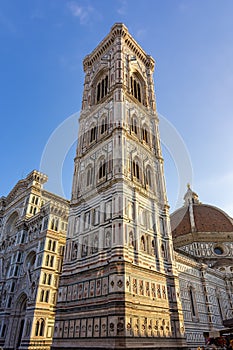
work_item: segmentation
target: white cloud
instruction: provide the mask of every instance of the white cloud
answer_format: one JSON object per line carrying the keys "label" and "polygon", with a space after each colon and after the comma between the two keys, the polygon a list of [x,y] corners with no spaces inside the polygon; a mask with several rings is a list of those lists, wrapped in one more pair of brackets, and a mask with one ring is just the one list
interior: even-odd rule
{"label": "white cloud", "polygon": [[125,0],[119,0],[120,6],[117,10],[117,13],[120,15],[126,15],[127,11],[127,1]]}
{"label": "white cloud", "polygon": [[145,37],[147,33],[146,29],[141,29],[137,30],[135,37],[136,36],[137,37],[137,39],[141,40]]}
{"label": "white cloud", "polygon": [[71,12],[73,16],[79,18],[80,24],[87,24],[90,20],[91,15],[94,11],[94,9],[93,7],[89,5],[84,7],[85,6],[81,6],[77,3],[73,1],[68,3],[68,7]]}

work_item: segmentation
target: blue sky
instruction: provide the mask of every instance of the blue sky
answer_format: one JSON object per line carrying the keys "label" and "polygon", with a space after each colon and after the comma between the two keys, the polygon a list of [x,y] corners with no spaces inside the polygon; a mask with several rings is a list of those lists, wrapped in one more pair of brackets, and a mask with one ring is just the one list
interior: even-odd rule
{"label": "blue sky", "polygon": [[[18,180],[24,177],[33,169],[39,169],[44,148],[52,133],[66,118],[80,110],[84,75],[82,68],[82,61],[109,32],[112,25],[116,22],[123,22],[145,51],[153,56],[157,62],[154,76],[158,110],[160,114],[170,121],[182,138],[188,150],[193,170],[192,188],[199,194],[200,201],[218,206],[233,216],[233,164],[232,160],[233,140],[232,134],[233,122],[233,0],[107,0],[98,1],[66,0],[0,0],[0,99],[1,133],[0,142],[1,152],[0,195],[7,195]],[[164,148],[166,179],[169,199],[172,211],[175,208],[179,182],[174,159]],[[74,145],[69,151],[64,163],[62,176],[65,195],[69,198],[73,171],[73,161],[75,150]],[[53,185],[50,179],[47,186],[48,190],[53,190]]]}

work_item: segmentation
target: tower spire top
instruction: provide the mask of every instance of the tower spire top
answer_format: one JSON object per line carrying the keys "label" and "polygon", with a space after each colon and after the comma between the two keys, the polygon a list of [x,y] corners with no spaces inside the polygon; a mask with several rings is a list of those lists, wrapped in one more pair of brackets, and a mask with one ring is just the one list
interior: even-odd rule
{"label": "tower spire top", "polygon": [[194,192],[191,188],[191,186],[189,182],[187,185],[187,190],[184,196],[184,204],[185,206],[189,206],[191,204],[198,204],[200,203],[199,199],[198,194]]}

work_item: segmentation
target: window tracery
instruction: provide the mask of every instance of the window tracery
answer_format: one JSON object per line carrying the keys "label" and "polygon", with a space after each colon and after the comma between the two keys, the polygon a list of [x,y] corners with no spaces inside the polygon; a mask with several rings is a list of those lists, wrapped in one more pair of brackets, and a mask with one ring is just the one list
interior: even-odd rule
{"label": "window tracery", "polygon": [[97,129],[96,125],[95,125],[91,127],[90,132],[90,143],[94,142],[95,140],[96,142],[97,134]]}
{"label": "window tracery", "polygon": [[105,116],[102,116],[100,124],[100,134],[102,135],[107,131],[108,127],[108,120],[107,115],[103,115]]}
{"label": "window tracery", "polygon": [[141,103],[142,101],[141,90],[142,92],[141,83],[138,78],[137,78],[135,74],[131,76],[130,80],[131,94]]}
{"label": "window tracery", "polygon": [[136,115],[133,115],[131,122],[131,132],[133,132],[136,136],[138,133],[138,123]]}
{"label": "window tracery", "polygon": [[104,158],[102,158],[99,162],[99,169],[98,176],[99,180],[103,179],[106,175],[106,163]]}
{"label": "window tracery", "polygon": [[86,185],[87,187],[92,185],[93,181],[93,167],[90,165],[89,165],[86,172],[87,173],[86,178]]}
{"label": "window tracery", "polygon": [[151,168],[148,166],[146,170],[146,180],[145,178],[146,182],[145,180],[147,186],[152,189],[152,175]]}
{"label": "window tracery", "polygon": [[138,158],[134,159],[132,165],[133,177],[140,181],[140,168],[138,159],[136,159]]}
{"label": "window tracery", "polygon": [[40,319],[36,322],[35,335],[36,336],[44,336],[45,323],[44,319]]}
{"label": "window tracery", "polygon": [[100,79],[96,86],[96,102],[98,103],[107,95],[108,91],[108,75],[106,75]]}

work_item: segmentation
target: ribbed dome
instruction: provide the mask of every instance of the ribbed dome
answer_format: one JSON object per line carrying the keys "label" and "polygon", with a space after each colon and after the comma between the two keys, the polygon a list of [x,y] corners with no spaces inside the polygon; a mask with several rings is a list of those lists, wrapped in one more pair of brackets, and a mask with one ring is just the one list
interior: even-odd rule
{"label": "ribbed dome", "polygon": [[[192,232],[233,232],[233,220],[224,212],[218,208],[209,205],[200,204],[192,204],[192,212],[190,216],[191,205],[188,205],[183,207],[174,212],[171,216],[171,225],[172,233],[174,238]],[[193,217],[193,224],[191,221]]]}

